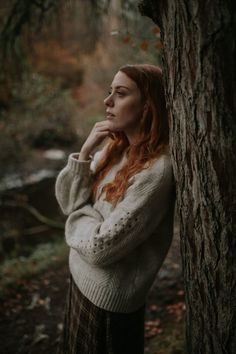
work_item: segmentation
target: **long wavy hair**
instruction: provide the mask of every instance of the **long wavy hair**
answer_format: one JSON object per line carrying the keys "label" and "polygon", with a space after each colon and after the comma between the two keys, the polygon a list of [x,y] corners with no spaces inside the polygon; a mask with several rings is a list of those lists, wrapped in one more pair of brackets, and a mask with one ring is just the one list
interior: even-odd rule
{"label": "long wavy hair", "polygon": [[97,191],[100,183],[112,166],[116,164],[120,159],[126,149],[127,155],[127,161],[123,167],[118,171],[113,181],[104,185],[100,191],[100,195],[105,191],[105,199],[114,206],[122,199],[128,187],[128,182],[129,178],[144,169],[150,167],[153,162],[168,149],[169,143],[169,116],[166,104],[164,92],[162,73],[161,69],[156,66],[147,64],[124,65],[118,70],[124,73],[137,84],[144,102],[147,108],[140,117],[140,133],[138,141],[135,145],[130,145],[126,135],[122,132],[114,132],[114,141],[110,137],[105,147],[105,152],[96,167],[95,175],[95,180],[92,190],[92,199],[95,201]]}

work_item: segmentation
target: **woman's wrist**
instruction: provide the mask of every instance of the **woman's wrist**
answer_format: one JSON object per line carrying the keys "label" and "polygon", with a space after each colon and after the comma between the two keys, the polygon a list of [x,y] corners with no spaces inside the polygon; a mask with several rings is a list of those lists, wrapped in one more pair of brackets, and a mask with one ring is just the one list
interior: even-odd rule
{"label": "woman's wrist", "polygon": [[84,161],[89,160],[89,153],[87,151],[83,150],[81,150],[78,157],[78,160]]}

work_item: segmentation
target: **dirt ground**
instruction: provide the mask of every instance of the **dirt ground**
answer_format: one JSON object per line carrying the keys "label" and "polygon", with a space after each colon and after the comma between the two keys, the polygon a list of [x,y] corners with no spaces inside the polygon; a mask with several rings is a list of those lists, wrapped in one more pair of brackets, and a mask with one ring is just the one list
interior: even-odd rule
{"label": "dirt ground", "polygon": [[[19,281],[17,290],[9,290],[7,298],[0,306],[0,326],[1,354],[51,354],[56,353],[56,348],[62,329],[63,315],[68,283],[69,273],[67,264],[64,264],[56,269],[49,269],[42,274],[32,279]],[[181,354],[182,352],[177,345],[173,344],[176,339],[181,341],[183,337],[183,320],[185,312],[184,296],[179,246],[179,241],[177,235],[177,229],[167,257],[148,296],[147,301],[145,327],[145,340],[146,346],[145,353],[150,354]],[[175,339],[172,337],[174,332]]]}

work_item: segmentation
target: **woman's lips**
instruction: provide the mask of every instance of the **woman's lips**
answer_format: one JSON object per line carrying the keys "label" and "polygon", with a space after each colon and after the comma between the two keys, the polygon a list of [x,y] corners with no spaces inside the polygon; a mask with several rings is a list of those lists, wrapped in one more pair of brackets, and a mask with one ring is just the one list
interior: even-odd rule
{"label": "woman's lips", "polygon": [[108,118],[106,119],[111,119],[115,117],[113,114],[109,113],[108,112],[106,116]]}

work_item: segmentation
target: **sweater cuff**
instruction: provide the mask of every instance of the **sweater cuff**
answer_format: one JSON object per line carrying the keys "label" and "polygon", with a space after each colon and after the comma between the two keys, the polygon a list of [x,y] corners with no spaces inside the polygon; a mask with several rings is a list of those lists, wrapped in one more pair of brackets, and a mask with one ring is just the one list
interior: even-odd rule
{"label": "sweater cuff", "polygon": [[68,166],[71,171],[75,174],[79,173],[82,174],[88,174],[90,171],[90,165],[92,161],[92,157],[90,154],[88,160],[78,160],[79,154],[80,153],[71,153],[68,158]]}

